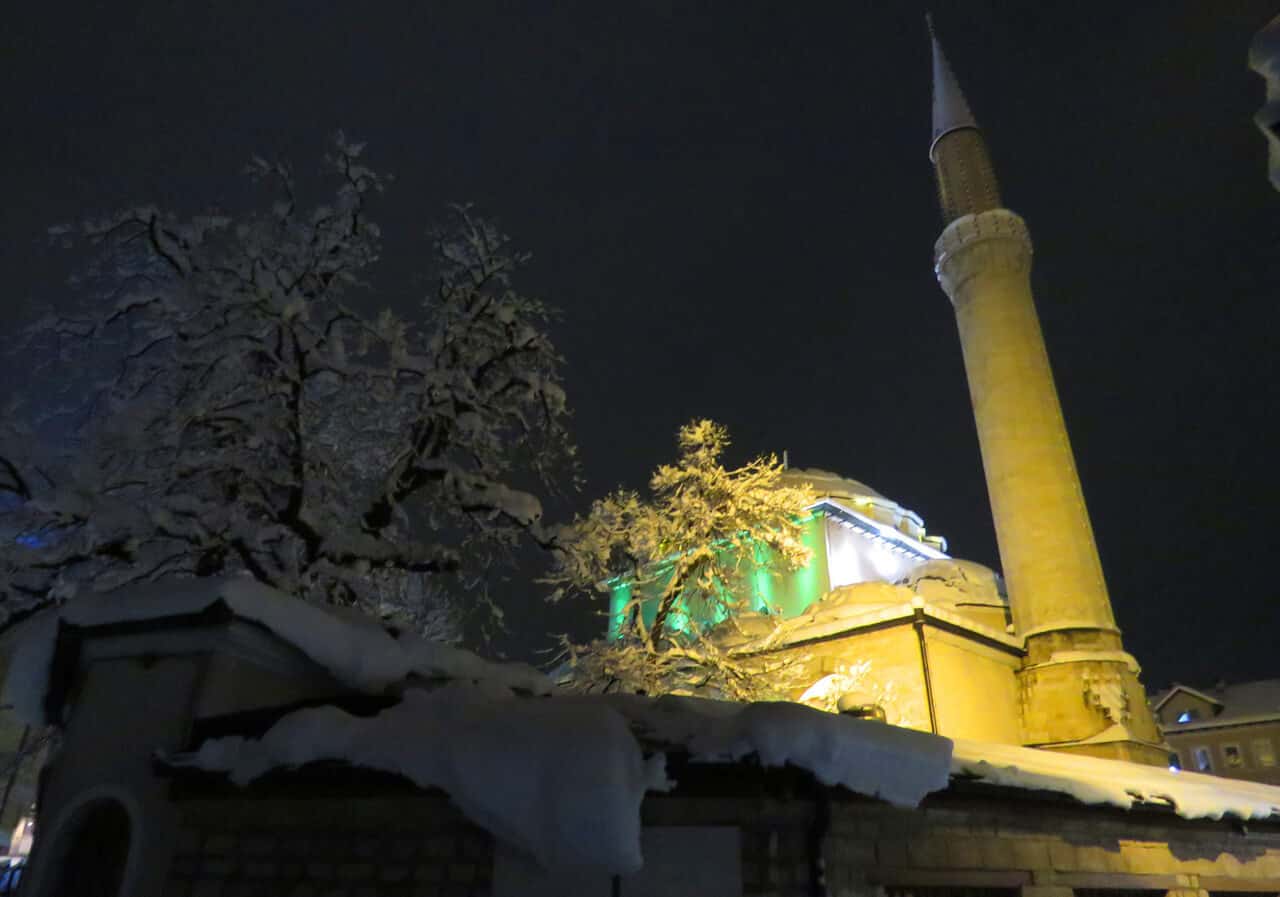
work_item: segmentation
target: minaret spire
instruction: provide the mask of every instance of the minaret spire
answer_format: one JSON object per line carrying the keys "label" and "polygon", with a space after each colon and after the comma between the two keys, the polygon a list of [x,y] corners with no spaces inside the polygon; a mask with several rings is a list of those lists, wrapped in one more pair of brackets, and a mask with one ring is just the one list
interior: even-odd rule
{"label": "minaret spire", "polygon": [[984,138],[954,75],[934,30],[931,17],[926,15],[932,46],[933,74],[932,135],[930,146],[930,158],[934,165],[944,219],[948,224],[960,217],[1002,207],[998,184]]}
{"label": "minaret spire", "polygon": [[934,162],[934,149],[942,136],[957,130],[967,128],[978,130],[978,125],[948,62],[933,27],[932,14],[925,14],[932,45],[933,78],[932,137],[930,148],[930,159]]}

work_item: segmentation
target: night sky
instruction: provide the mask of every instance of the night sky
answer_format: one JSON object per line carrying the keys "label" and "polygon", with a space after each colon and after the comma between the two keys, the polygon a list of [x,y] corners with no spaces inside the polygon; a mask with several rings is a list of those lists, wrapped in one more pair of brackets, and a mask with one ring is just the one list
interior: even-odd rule
{"label": "night sky", "polygon": [[[376,215],[388,235],[377,303],[410,308],[409,272],[422,269],[426,231],[450,202],[472,201],[535,255],[522,285],[563,309],[557,327],[587,484],[575,506],[619,484],[639,488],[654,465],[673,457],[675,428],[696,415],[721,420],[735,437],[734,461],[785,448],[794,465],[827,468],[859,479],[920,513],[958,556],[998,565],[953,314],[930,269],[940,222],[929,161],[929,51],[922,6],[914,3],[350,3],[142,2],[19,5],[0,31],[0,99],[6,135],[0,146],[0,257],[11,329],[67,299],[72,255],[46,247],[45,227],[130,203],[155,201],[190,213],[216,203],[235,210],[253,198],[238,172],[251,153],[290,159],[304,172],[317,170],[327,135],[339,128],[368,141],[370,162],[398,177]],[[1048,13],[1041,4],[973,0],[933,4],[937,28],[991,147],[1006,203],[1028,220],[1037,251],[1033,286],[1117,615],[1148,686],[1279,676],[1280,587],[1271,577],[1280,513],[1276,455],[1279,196],[1267,185],[1264,142],[1250,121],[1264,87],[1245,65],[1250,36],[1277,11],[1273,0],[1080,3]],[[31,387],[11,361],[3,389]],[[518,628],[544,625],[532,605]]]}

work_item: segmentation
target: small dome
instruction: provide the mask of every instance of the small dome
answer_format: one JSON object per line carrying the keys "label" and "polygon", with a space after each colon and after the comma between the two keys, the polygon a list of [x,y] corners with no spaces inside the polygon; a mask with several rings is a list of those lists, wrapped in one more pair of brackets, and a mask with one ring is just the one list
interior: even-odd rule
{"label": "small dome", "polygon": [[922,563],[912,568],[900,582],[928,601],[939,604],[955,604],[1007,606],[1008,602],[1002,578],[993,570],[977,562],[955,559],[937,559]]}
{"label": "small dome", "polygon": [[904,586],[878,581],[866,581],[838,587],[812,603],[803,613],[783,624],[793,629],[815,624],[833,623],[842,620],[862,617],[879,609],[910,604],[915,594]]}

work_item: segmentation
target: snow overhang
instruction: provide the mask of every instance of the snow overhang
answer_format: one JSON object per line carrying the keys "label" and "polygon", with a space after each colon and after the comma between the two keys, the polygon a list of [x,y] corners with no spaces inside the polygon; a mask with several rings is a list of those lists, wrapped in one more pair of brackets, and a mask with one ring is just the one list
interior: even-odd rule
{"label": "snow overhang", "polygon": [[481,682],[532,694],[549,694],[556,688],[547,676],[524,664],[496,664],[462,650],[404,634],[396,636],[372,620],[343,616],[270,588],[248,577],[227,577],[166,582],[77,598],[58,608],[49,608],[19,624],[12,636],[16,645],[6,671],[2,699],[14,708],[17,717],[35,726],[56,721],[61,684],[69,657],[78,654],[78,641],[88,632],[140,631],[186,625],[204,625],[234,619],[257,624],[314,662],[345,687],[360,693],[381,694],[398,688],[411,678],[447,678]]}
{"label": "snow overhang", "polygon": [[1145,805],[1165,807],[1185,819],[1201,819],[1280,820],[1280,787],[1131,763],[1054,751],[955,739],[950,773],[955,777],[1026,791],[1046,791],[1066,795],[1086,804],[1103,804],[1125,809]]}
{"label": "snow overhang", "polygon": [[736,764],[751,758],[766,767],[795,767],[824,784],[911,808],[930,793],[946,788],[950,780],[952,741],[931,734],[830,714],[790,702],[742,704],[669,696],[654,698],[633,695],[524,697],[490,686],[456,681],[438,689],[409,688],[398,703],[371,717],[355,716],[333,706],[307,708],[283,715],[260,738],[226,737],[207,740],[192,752],[159,758],[168,767],[226,773],[233,784],[246,785],[271,772],[326,761],[397,774],[422,787],[442,789],[470,819],[503,840],[528,852],[546,867],[570,864],[624,874],[640,868],[640,807],[646,793],[674,787],[664,771],[667,752],[707,764]]}

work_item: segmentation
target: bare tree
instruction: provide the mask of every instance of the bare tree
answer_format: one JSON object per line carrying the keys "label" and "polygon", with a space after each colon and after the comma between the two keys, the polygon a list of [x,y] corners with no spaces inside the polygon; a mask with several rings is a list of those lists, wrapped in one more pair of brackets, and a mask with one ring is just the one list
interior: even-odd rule
{"label": "bare tree", "polygon": [[268,211],[241,216],[207,215],[183,219],[150,206],[130,209],[77,229],[99,255],[81,281],[91,301],[81,312],[44,319],[32,328],[22,348],[53,359],[52,379],[67,378],[79,358],[107,364],[108,373],[72,404],[53,408],[38,394],[6,416],[0,458],[0,594],[9,613],[87,589],[101,590],[164,577],[197,577],[241,572],[301,597],[405,616],[416,627],[442,635],[456,631],[458,605],[445,597],[446,583],[475,583],[487,562],[525,536],[546,545],[540,500],[525,488],[551,489],[572,460],[557,353],[545,331],[548,308],[516,290],[511,279],[523,260],[494,227],[459,207],[454,227],[434,241],[439,278],[414,319],[363,311],[371,302],[357,293],[379,255],[380,231],[368,215],[369,200],[388,180],[362,163],[362,146],[337,136],[327,162],[338,184],[331,202],[301,209],[290,168],[255,158],[248,171],[279,194]]}

